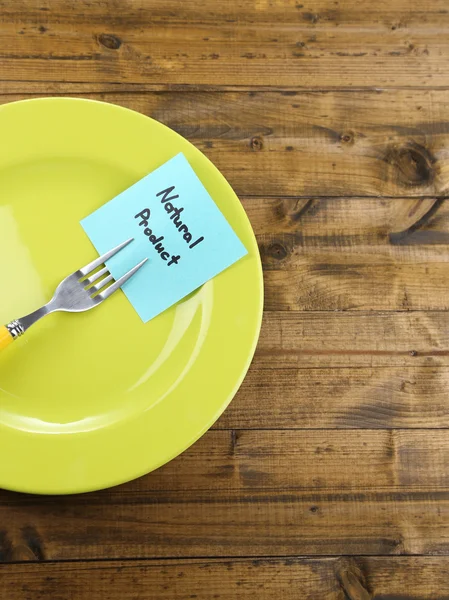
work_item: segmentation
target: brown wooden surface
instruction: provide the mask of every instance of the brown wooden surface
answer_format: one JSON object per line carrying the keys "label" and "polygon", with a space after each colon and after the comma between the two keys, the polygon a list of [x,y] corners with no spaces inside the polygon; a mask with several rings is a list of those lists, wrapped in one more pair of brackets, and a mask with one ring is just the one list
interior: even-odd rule
{"label": "brown wooden surface", "polygon": [[447,1],[400,0],[375,2],[352,0],[321,0],[308,3],[296,0],[205,1],[183,0],[113,0],[93,2],[89,0],[3,0],[1,22],[3,42],[0,54],[1,80],[93,82],[212,85],[321,87],[421,86],[447,87],[445,58],[449,49],[446,31],[449,21]]}
{"label": "brown wooden surface", "polygon": [[[204,152],[226,175],[240,196],[257,196],[259,202],[267,196],[277,199],[288,197],[301,198],[327,196],[348,198],[354,196],[395,197],[440,197],[449,192],[449,157],[446,149],[449,138],[449,126],[446,120],[449,101],[449,90],[382,90],[358,92],[338,91],[299,91],[267,92],[256,89],[244,92],[218,91],[85,93],[81,96],[116,103],[149,115],[163,122],[189,139]],[[377,227],[395,226],[391,233],[402,233],[404,225],[413,226],[425,212],[426,202],[413,211],[394,206],[376,211]],[[298,227],[298,207],[286,200],[283,231],[293,234]],[[29,97],[33,94],[3,93],[8,86],[0,81],[0,102]],[[353,225],[341,220],[348,211],[344,205],[340,213],[340,229],[344,222],[347,237],[353,232]],[[361,208],[351,216],[355,222],[365,213],[363,218],[367,224],[370,213]],[[310,222],[313,233],[317,235],[323,216]],[[264,233],[268,223],[263,212],[257,216],[265,222]],[[70,96],[79,94],[63,86]],[[374,211],[375,203],[371,202],[366,208]],[[402,239],[393,238],[392,243],[398,245]],[[328,206],[327,211],[338,210]],[[279,208],[277,219],[282,215]]]}
{"label": "brown wooden surface", "polygon": [[346,600],[350,599],[363,600],[406,600],[412,598],[423,600],[448,600],[449,586],[446,575],[447,563],[444,557],[379,557],[314,558],[260,559],[245,561],[237,559],[216,560],[122,561],[71,563],[48,563],[45,568],[46,576],[42,578],[42,566],[34,564],[22,564],[6,565],[3,569],[3,578],[8,591],[8,600],[21,600],[25,598],[36,600],[75,598],[88,598],[92,600],[132,600],[143,598],[178,600],[193,598],[207,600],[218,598],[222,600],[249,599],[271,600],[277,596],[285,600]]}
{"label": "brown wooden surface", "polygon": [[0,600],[106,600],[278,598],[289,600],[448,600],[449,532],[449,192],[449,6],[447,0],[203,0],[1,0],[0,11],[0,103],[45,95],[67,95],[106,100],[157,118],[191,140],[221,169],[241,198],[258,238],[264,270],[266,299],[264,321],[256,357],[234,401],[212,430],[181,456],[150,475],[111,490],[63,498],[0,492]]}
{"label": "brown wooden surface", "polygon": [[271,600],[277,596],[285,600],[352,600],[406,600],[412,598],[423,600],[447,600],[449,596],[449,584],[445,575],[447,564],[445,557],[369,557],[337,558],[297,558],[245,561],[237,559],[215,560],[128,561],[69,563],[48,563],[45,568],[46,576],[42,578],[42,566],[34,564],[4,565],[3,576],[8,592],[8,600],[34,599],[39,600],[74,598],[88,598],[92,600],[132,600],[143,598],[178,600],[193,598],[204,600],[215,598],[223,600],[249,599]]}

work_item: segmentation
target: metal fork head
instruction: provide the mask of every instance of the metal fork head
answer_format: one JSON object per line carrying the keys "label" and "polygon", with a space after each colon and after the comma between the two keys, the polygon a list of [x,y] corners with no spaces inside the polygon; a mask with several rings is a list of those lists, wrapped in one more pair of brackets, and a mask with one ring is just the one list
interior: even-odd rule
{"label": "metal fork head", "polygon": [[15,321],[21,334],[44,316],[56,311],[77,312],[86,311],[95,307],[108,298],[136,273],[145,263],[147,259],[142,261],[119,279],[113,283],[113,278],[106,267],[96,271],[102,264],[130,243],[134,239],[131,238],[65,278],[58,286],[52,299],[46,305]]}
{"label": "metal fork head", "polygon": [[108,298],[116,291],[122,287],[145,263],[147,259],[143,260],[119,279],[115,281],[106,266],[97,272],[96,269],[130,243],[134,239],[131,238],[65,278],[58,286],[53,297],[48,306],[50,311],[83,312],[93,308]]}

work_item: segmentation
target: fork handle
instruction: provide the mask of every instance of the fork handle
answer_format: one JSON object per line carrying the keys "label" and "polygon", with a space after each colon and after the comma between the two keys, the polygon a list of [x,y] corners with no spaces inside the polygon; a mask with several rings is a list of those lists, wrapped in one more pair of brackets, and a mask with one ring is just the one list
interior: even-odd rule
{"label": "fork handle", "polygon": [[24,333],[24,330],[19,321],[13,321],[7,325],[0,326],[0,351],[8,346],[18,337]]}
{"label": "fork handle", "polygon": [[8,345],[14,341],[14,338],[7,327],[5,326],[1,326],[0,329],[0,350],[2,350],[8,346]]}

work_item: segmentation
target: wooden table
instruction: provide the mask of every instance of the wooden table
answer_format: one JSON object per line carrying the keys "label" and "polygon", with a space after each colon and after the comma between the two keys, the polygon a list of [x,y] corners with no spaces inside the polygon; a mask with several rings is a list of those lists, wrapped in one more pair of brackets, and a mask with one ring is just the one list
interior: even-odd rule
{"label": "wooden table", "polygon": [[251,370],[232,404],[213,429],[183,455],[156,472],[115,489],[73,497],[37,497],[1,492],[0,502],[0,597],[6,600],[281,599],[292,600],[437,600],[449,597],[449,440],[449,204],[445,200],[449,187],[449,0],[3,0],[0,4],[0,101],[47,95],[83,96],[120,104],[156,118],[188,138],[216,164],[239,194],[257,235],[265,271],[266,309],[259,346]]}

